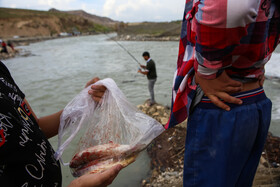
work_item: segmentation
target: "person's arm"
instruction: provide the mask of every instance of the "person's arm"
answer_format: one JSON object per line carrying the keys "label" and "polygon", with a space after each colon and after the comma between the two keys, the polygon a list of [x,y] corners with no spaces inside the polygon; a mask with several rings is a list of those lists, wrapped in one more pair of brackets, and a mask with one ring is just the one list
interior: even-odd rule
{"label": "person's arm", "polygon": [[[27,105],[32,114],[37,122],[42,131],[48,139],[58,134],[58,132],[60,121],[60,115],[62,114],[63,110],[59,111],[59,112],[46,116],[38,118],[30,106],[27,100],[25,99],[24,101]],[[91,90],[88,92],[96,102],[99,102],[103,95],[106,89],[107,88],[101,85],[93,85],[92,87],[91,85]],[[89,81],[86,85],[86,87],[92,84],[93,84],[99,80],[99,78],[93,78],[93,79]]]}
{"label": "person's arm", "polygon": [[146,69],[148,68],[144,65],[140,65],[141,68]]}
{"label": "person's arm", "polygon": [[247,30],[246,25],[254,20],[253,18],[256,13],[252,7],[247,7],[246,3],[239,8],[230,2],[224,0],[210,1],[199,2],[203,5],[198,6],[198,11],[194,20],[193,21],[194,26],[192,31],[197,35],[191,37],[196,46],[195,47],[195,59],[194,64],[196,75],[196,82],[200,85],[206,96],[208,96],[214,104],[226,110],[231,109],[219,99],[223,99],[225,102],[237,104],[242,104],[241,100],[235,98],[229,95],[231,93],[242,91],[242,83],[231,79],[224,70],[227,67],[232,65],[232,55],[231,53],[240,42],[241,38],[247,34]]}
{"label": "person's arm", "polygon": [[149,71],[149,65],[145,66],[146,65],[141,65],[139,66],[145,70],[143,72],[143,70],[139,68],[138,72],[144,75],[148,75]]}
{"label": "person's arm", "polygon": [[72,181],[68,187],[105,187],[111,184],[112,182],[118,174],[122,167],[121,165],[117,165],[101,173],[95,174],[86,174]]}
{"label": "person's arm", "polygon": [[37,118],[36,114],[34,112],[26,99],[24,99],[24,101],[28,107],[28,108],[31,112],[38,124],[42,131],[48,139],[54,136],[58,133],[58,131],[60,120],[60,116],[63,110],[60,111],[51,115],[45,116],[46,117]]}
{"label": "person's arm", "polygon": [[139,68],[138,72],[144,75],[148,75],[149,70],[148,72],[148,70],[144,71],[143,71],[140,69]]}

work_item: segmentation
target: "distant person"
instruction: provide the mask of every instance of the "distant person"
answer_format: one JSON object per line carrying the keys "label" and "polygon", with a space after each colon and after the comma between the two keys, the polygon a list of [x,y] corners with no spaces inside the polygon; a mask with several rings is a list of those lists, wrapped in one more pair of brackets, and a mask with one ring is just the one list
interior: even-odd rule
{"label": "distant person", "polygon": [[3,53],[8,53],[7,48],[7,44],[3,41],[1,41],[1,46],[2,48],[0,52]]}
{"label": "distant person", "polygon": [[8,41],[7,44],[14,52],[14,47],[11,41]]}
{"label": "distant person", "polygon": [[[26,99],[24,94],[16,84],[6,66],[0,61],[0,88],[1,92],[0,103],[0,173],[0,186],[6,187],[15,186],[39,186],[60,187],[62,182],[61,169],[59,161],[55,160],[54,155],[54,151],[48,139],[58,134],[61,111],[48,116],[38,118],[33,111]],[[86,174],[72,181],[69,187],[85,186],[90,187],[99,187],[109,185],[114,179],[122,168],[122,165],[117,165],[102,173],[96,174]],[[99,85],[93,85],[88,93],[94,101],[99,102],[105,91],[106,87]],[[94,78],[86,84],[86,87],[94,83],[100,79]]]}
{"label": "distant person", "polygon": [[147,64],[146,65],[141,65],[141,69],[142,68],[146,71],[141,71],[143,70],[139,69],[138,72],[147,76],[148,82],[148,87],[150,94],[150,99],[149,106],[155,104],[154,87],[155,83],[157,79],[156,66],[155,62],[150,58],[150,56],[149,52],[144,52],[142,55]]}

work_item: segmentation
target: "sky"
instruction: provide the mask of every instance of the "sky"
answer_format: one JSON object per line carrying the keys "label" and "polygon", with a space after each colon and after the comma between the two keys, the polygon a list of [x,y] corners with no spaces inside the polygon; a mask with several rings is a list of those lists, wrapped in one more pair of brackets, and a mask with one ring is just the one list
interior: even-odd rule
{"label": "sky", "polygon": [[52,8],[65,11],[68,10],[79,10],[81,9],[91,14],[108,17],[116,21],[131,22],[156,21],[154,22],[164,21],[168,21],[181,20],[183,15],[184,7],[185,0],[0,0],[0,7],[13,8],[29,9],[38,10],[48,10]]}

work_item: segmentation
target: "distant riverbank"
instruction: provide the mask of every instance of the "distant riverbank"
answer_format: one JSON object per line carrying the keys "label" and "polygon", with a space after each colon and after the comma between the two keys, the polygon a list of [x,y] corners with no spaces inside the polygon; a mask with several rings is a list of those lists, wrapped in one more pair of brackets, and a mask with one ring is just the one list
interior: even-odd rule
{"label": "distant riverbank", "polygon": [[9,53],[0,53],[0,60],[4,60],[12,58],[19,56],[28,56],[32,54],[28,51],[24,51],[21,47],[30,45],[32,43],[40,42],[48,40],[59,39],[74,37],[80,37],[92,35],[98,35],[96,34],[81,34],[83,35],[75,36],[70,36],[72,35],[66,36],[55,35],[53,36],[41,36],[25,37],[7,38],[5,38],[1,39],[7,43],[9,40],[10,44],[11,42],[15,48],[14,50],[7,46],[8,52]]}
{"label": "distant riverbank", "polygon": [[143,35],[136,35],[124,34],[120,34],[122,35],[118,35],[112,39],[115,39],[113,40],[124,41],[179,41],[180,39],[180,37],[178,36],[161,36],[147,35],[149,34]]}
{"label": "distant riverbank", "polygon": [[[0,60],[2,60],[6,59],[13,58],[20,55],[25,56],[31,55],[27,52],[24,52],[24,54],[20,53],[22,52],[20,46],[26,46],[31,44],[29,43],[43,42],[41,41],[50,40],[63,38],[72,37],[80,37],[92,35],[99,35],[97,34],[82,34],[84,35],[74,36],[61,36],[57,35],[51,36],[41,36],[27,37],[9,38],[5,38],[2,40],[6,42],[9,41],[16,47],[14,51],[13,50],[9,50],[8,49],[9,53],[0,53]],[[140,34],[136,35],[124,34],[119,35],[115,33],[111,33],[111,38],[108,37],[108,40],[125,41],[179,41],[179,36],[156,36],[148,34]]]}

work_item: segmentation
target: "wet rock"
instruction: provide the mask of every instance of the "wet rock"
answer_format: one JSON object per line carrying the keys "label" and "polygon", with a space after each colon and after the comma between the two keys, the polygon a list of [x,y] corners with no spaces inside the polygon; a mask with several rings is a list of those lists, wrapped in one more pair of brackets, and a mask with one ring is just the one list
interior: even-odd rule
{"label": "wet rock", "polygon": [[[16,49],[13,50],[11,47],[7,46],[7,49],[8,53],[0,53],[0,60],[2,60],[12,58],[18,55],[20,50]],[[1,46],[0,49],[1,51]]]}

